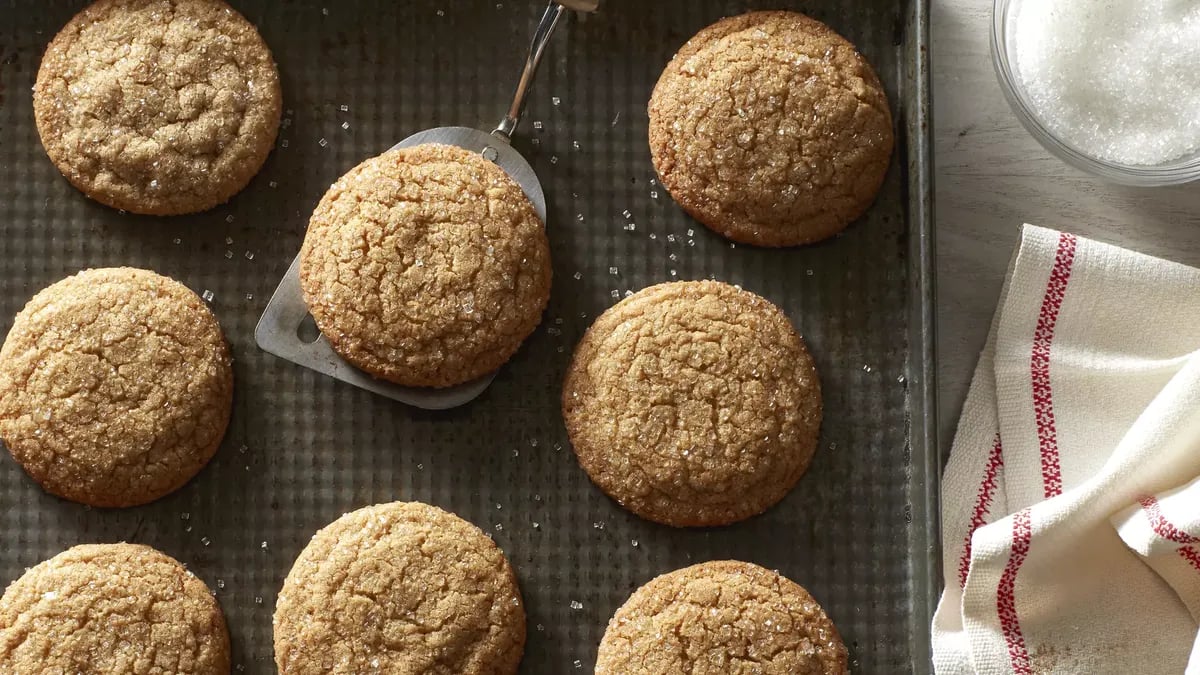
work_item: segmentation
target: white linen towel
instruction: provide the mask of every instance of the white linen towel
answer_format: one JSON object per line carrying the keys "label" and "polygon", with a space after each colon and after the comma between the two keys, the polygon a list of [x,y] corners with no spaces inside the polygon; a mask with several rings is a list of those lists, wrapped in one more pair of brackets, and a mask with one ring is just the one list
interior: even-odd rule
{"label": "white linen towel", "polygon": [[1059,232],[1026,226],[1011,265],[987,342],[968,395],[943,481],[943,528],[945,588],[933,625],[934,663],[938,675],[1064,673],[1151,675],[1200,671],[1197,621],[1200,599],[1200,271]]}

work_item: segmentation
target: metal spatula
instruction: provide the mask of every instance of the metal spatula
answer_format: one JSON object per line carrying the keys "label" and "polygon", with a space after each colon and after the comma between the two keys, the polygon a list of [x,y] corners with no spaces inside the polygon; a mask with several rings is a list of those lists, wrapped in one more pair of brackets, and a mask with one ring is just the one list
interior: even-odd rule
{"label": "metal spatula", "polygon": [[[375,378],[344,361],[317,331],[302,296],[299,277],[299,256],[292,264],[267,306],[254,333],[257,343],[264,351],[356,386],[416,407],[432,410],[448,409],[466,404],[482,394],[495,378],[495,373],[471,382],[443,389],[405,387]],[[510,108],[496,129],[490,133],[465,127],[442,127],[419,132],[398,143],[393,149],[429,143],[452,145],[480,153],[510,175],[523,189],[544,224],[546,219],[546,205],[543,190],[532,167],[510,144],[512,135],[518,127],[528,93],[546,47],[559,21],[568,9],[591,11],[597,8],[600,0],[562,0],[549,3],[531,42],[529,53]],[[304,339],[306,335],[316,336],[316,340]]]}

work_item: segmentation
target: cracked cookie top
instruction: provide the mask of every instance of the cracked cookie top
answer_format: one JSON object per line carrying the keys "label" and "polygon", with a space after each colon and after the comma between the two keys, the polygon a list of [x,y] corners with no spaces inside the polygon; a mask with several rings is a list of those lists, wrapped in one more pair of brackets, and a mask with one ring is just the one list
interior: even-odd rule
{"label": "cracked cookie top", "polygon": [[90,197],[109,206],[140,214],[173,215],[204,211],[225,202],[245,187],[262,166],[273,147],[280,121],[281,96],[278,72],[270,52],[253,25],[221,0],[98,0],[75,16],[50,43],[42,60],[33,94],[37,129],[50,159],[70,182]]}
{"label": "cracked cookie top", "polygon": [[700,564],[660,576],[636,591],[610,621],[599,648],[595,675],[842,675],[848,672],[848,653],[835,626],[807,590],[780,575],[753,564],[733,561],[721,561]]}
{"label": "cracked cookie top", "polygon": [[146,546],[126,544],[78,545],[34,567],[9,586],[0,601],[0,671],[17,675],[48,673],[137,673],[147,675],[227,675],[230,671],[230,644],[223,613],[206,585],[169,556]]}
{"label": "cracked cookie top", "polygon": [[301,252],[301,285],[310,313],[330,345],[346,360],[370,374],[406,386],[444,387],[460,384],[491,373],[508,361],[539,323],[550,295],[551,271],[549,243],[542,223],[520,186],[500,168],[475,153],[446,145],[425,145],[391,151],[363,162],[332,185],[313,214]]}
{"label": "cracked cookie top", "polygon": [[722,20],[700,32],[683,47],[665,69],[649,102],[651,155],[663,185],[688,213],[718,233],[737,241],[762,246],[791,246],[819,241],[837,233],[866,210],[877,195],[888,168],[893,146],[892,120],[886,95],[875,72],[855,47],[824,24],[797,12],[754,12]]}
{"label": "cracked cookie top", "polygon": [[563,388],[563,411],[575,455],[594,482],[621,505],[649,520],[680,527],[725,525],[759,514],[782,499],[807,469],[815,450],[823,410],[818,375],[805,345],[781,310],[757,295],[715,281],[667,282],[642,290],[606,311],[588,330],[577,349]]}
{"label": "cracked cookie top", "polygon": [[13,456],[48,493],[98,507],[122,507],[148,503],[181,487],[213,457],[225,433],[232,405],[233,377],[229,350],[216,319],[199,297],[180,283],[143,269],[91,269],[56,283],[37,294],[17,316],[0,352],[0,436]]}
{"label": "cracked cookie top", "polygon": [[525,614],[515,575],[502,551],[481,530],[454,515],[427,504],[398,502],[363,508],[347,514],[316,533],[294,563],[279,594],[274,619],[275,660],[281,675],[388,673],[435,675],[511,675],[517,672],[525,644]]}

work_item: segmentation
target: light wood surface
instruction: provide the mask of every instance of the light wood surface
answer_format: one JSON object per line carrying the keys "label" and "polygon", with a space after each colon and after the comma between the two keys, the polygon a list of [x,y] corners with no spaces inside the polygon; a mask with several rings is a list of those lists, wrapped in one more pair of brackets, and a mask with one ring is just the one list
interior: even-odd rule
{"label": "light wood surface", "polygon": [[935,138],[934,142],[939,352],[938,364],[941,444],[948,451],[978,354],[984,343],[1005,272],[1023,222],[1054,228],[1200,267],[1200,185],[1143,189],[1114,186],[1074,170],[1044,150],[1018,123],[1002,94],[993,71],[988,38],[991,18],[991,0],[932,0],[932,58]]}

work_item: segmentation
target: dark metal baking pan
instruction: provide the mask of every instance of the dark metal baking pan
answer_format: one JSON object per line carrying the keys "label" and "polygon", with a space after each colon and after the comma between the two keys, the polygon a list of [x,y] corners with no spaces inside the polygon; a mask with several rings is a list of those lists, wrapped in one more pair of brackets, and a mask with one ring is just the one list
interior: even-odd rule
{"label": "dark metal baking pan", "polygon": [[[4,452],[0,460],[0,581],[6,585],[28,567],[78,542],[131,540],[153,545],[188,563],[214,590],[228,616],[237,664],[247,672],[273,673],[271,619],[275,595],[295,556],[317,528],[360,505],[397,499],[430,501],[461,515],[493,534],[517,568],[530,613],[525,673],[589,672],[607,620],[634,588],[660,573],[710,558],[740,558],[777,569],[812,590],[837,623],[850,649],[855,672],[929,671],[928,629],[937,583],[936,445],[934,434],[927,2],[923,0],[608,0],[596,14],[564,23],[545,61],[517,144],[538,171],[547,192],[555,271],[554,295],[542,327],[482,397],[464,408],[438,413],[413,409],[273,357],[254,346],[254,324],[300,245],[308,215],[330,183],[347,169],[419,129],[447,125],[486,127],[507,102],[529,33],[544,5],[534,0],[280,2],[276,0],[233,1],[258,26],[280,62],[287,113],[277,149],[254,182],[230,203],[203,215],[166,219],[121,214],[85,199],[60,177],[39,147],[29,96],[42,49],[84,1],[0,0],[0,331],[35,291],[84,267],[144,266],[179,279],[200,293],[207,290],[236,354],[236,404],[229,435],[213,463],[179,492],[147,507],[116,511],[89,510],[44,494]],[[710,277],[740,284],[782,305],[807,339],[823,377],[827,410],[820,451],[808,474],[784,502],[763,516],[726,528],[684,531],[660,527],[627,514],[592,486],[571,455],[558,406],[560,383],[575,343],[592,320],[627,291],[670,279]],[[756,8],[800,9],[830,24],[858,45],[877,67],[891,97],[898,126],[898,152],[879,201],[866,217],[831,242],[779,251],[734,246],[687,218],[655,182],[647,146],[646,102],[662,66],[692,33],[724,15]]]}

